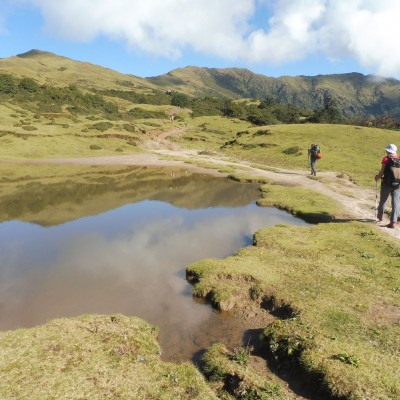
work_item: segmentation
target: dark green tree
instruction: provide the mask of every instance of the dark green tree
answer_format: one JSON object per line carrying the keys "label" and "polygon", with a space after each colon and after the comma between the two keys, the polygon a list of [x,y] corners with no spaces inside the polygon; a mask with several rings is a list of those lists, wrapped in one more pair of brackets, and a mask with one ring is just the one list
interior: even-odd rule
{"label": "dark green tree", "polygon": [[224,116],[242,119],[245,117],[247,117],[247,113],[244,107],[240,104],[236,103],[231,100],[228,100],[224,103],[222,111]]}
{"label": "dark green tree", "polygon": [[261,109],[267,109],[272,107],[275,103],[275,102],[273,98],[274,97],[268,96],[261,100],[261,101],[258,107]]}
{"label": "dark green tree", "polygon": [[186,107],[189,105],[190,101],[189,97],[181,93],[178,93],[176,92],[172,94],[171,101],[171,105],[173,105],[179,107]]}
{"label": "dark green tree", "polygon": [[22,78],[18,86],[19,89],[30,93],[35,93],[39,91],[41,89],[40,88],[37,82],[31,78]]}
{"label": "dark green tree", "polygon": [[7,74],[0,74],[0,92],[8,94],[11,94],[16,92],[16,84],[12,76],[11,76]]}
{"label": "dark green tree", "polygon": [[342,117],[341,113],[339,109],[337,100],[333,97],[331,93],[327,92],[324,96],[323,103],[323,107],[315,110],[313,114],[309,117],[308,121],[318,123],[338,123],[342,121]]}

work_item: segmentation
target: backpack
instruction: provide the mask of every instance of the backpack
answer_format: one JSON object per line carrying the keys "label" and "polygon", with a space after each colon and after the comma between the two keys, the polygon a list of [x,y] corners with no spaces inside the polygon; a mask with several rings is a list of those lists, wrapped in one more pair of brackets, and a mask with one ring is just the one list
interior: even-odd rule
{"label": "backpack", "polygon": [[386,165],[384,173],[384,179],[386,183],[393,187],[398,187],[400,184],[400,158],[396,157],[396,158],[389,157],[389,163]]}
{"label": "backpack", "polygon": [[318,144],[314,144],[311,148],[310,150],[310,154],[313,158],[317,158],[320,159],[321,157],[320,146]]}

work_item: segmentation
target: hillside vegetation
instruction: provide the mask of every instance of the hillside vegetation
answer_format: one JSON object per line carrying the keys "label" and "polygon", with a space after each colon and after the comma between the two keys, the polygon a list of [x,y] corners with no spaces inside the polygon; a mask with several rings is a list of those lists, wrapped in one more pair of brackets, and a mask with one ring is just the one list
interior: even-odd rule
{"label": "hillside vegetation", "polygon": [[306,76],[272,78],[257,74],[245,69],[232,68],[226,69],[188,67],[182,69],[178,69],[161,76],[147,79],[150,83],[172,90],[178,90],[191,95],[200,97],[209,96],[226,96],[232,98],[253,98],[260,99],[271,98],[275,101],[304,109],[311,110],[323,107],[326,99],[333,98],[344,116],[349,118],[366,117],[377,117],[387,113],[399,118],[400,114],[399,100],[400,96],[400,81],[393,79],[387,79],[355,73],[330,75]]}
{"label": "hillside vegetation", "polygon": [[77,61],[51,53],[38,50],[32,50],[28,52],[8,58],[0,59],[0,73],[10,73],[16,77],[24,77],[33,79],[42,85],[47,85],[57,87],[63,87],[72,84],[85,89],[96,88],[117,89],[123,87],[133,88],[137,91],[145,92],[155,88],[153,85],[138,77],[122,74],[112,70],[86,62],[81,62]]}
{"label": "hillside vegetation", "polygon": [[248,98],[271,101],[310,112],[323,109],[327,103],[333,101],[344,118],[354,120],[367,120],[373,124],[384,116],[386,120],[378,121],[380,125],[388,123],[391,118],[400,119],[400,82],[395,79],[364,75],[356,73],[310,76],[282,77],[274,78],[254,73],[246,69],[232,68],[221,69],[211,68],[188,67],[171,71],[161,76],[144,78],[123,74],[85,62],[80,62],[36,49],[20,55],[0,60],[0,73],[12,74],[13,76],[31,78],[43,85],[62,87],[74,85],[81,89],[93,91],[100,90],[113,90],[145,95],[157,93],[177,92],[190,97],[205,99],[220,98],[229,99]]}

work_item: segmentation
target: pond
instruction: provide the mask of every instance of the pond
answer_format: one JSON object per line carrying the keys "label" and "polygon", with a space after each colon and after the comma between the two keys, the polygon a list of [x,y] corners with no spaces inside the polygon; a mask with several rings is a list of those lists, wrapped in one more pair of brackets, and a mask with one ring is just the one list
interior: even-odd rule
{"label": "pond", "polygon": [[88,313],[108,314],[119,313],[138,316],[160,328],[160,342],[166,358],[187,360],[220,337],[240,341],[240,334],[236,321],[227,314],[222,314],[192,297],[192,289],[185,279],[185,267],[204,258],[223,258],[252,243],[252,236],[258,229],[280,223],[306,225],[302,221],[274,208],[261,208],[254,205],[259,193],[257,185],[237,183],[227,179],[189,173],[185,171],[142,168],[77,168],[43,170],[16,171],[0,183],[0,330],[37,326],[53,318],[75,316]]}

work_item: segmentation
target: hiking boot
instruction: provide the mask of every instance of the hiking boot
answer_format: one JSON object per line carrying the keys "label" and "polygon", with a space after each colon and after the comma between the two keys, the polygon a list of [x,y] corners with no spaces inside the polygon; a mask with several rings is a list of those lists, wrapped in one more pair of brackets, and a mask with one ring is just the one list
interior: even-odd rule
{"label": "hiking boot", "polygon": [[388,228],[394,229],[395,227],[395,222],[391,222],[387,225],[385,226]]}

